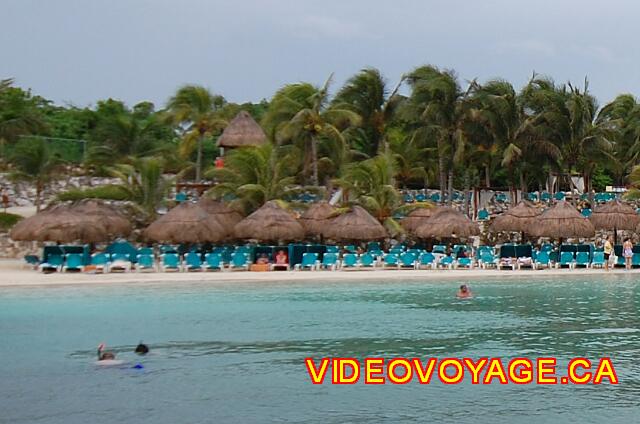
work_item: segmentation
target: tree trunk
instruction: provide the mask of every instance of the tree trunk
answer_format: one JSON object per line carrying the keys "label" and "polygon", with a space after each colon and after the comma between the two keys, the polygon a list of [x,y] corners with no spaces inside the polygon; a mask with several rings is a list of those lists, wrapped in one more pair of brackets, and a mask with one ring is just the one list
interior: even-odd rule
{"label": "tree trunk", "polygon": [[522,198],[524,199],[528,191],[528,188],[526,183],[525,180],[524,172],[520,171],[520,185]]}
{"label": "tree trunk", "polygon": [[40,212],[41,206],[41,198],[42,186],[41,182],[37,182],[36,185],[36,197],[35,201],[36,205],[36,213]]}
{"label": "tree trunk", "polygon": [[318,169],[317,146],[317,141],[314,135],[311,139],[312,161],[312,182],[314,186],[318,186],[319,179],[318,176]]}
{"label": "tree trunk", "polygon": [[448,179],[448,198],[447,202],[449,206],[451,206],[453,201],[453,181],[454,173],[453,168],[452,166],[449,170]]}
{"label": "tree trunk", "polygon": [[490,166],[487,162],[487,164],[485,164],[485,187],[488,188],[490,187]]}
{"label": "tree trunk", "polygon": [[203,136],[200,136],[198,139],[197,153],[196,166],[196,174],[195,179],[197,183],[201,183],[201,176],[202,160]]}
{"label": "tree trunk", "polygon": [[439,169],[440,191],[440,203],[444,205],[445,198],[446,182],[446,178],[445,159],[443,154],[439,154]]}
{"label": "tree trunk", "polygon": [[464,203],[465,213],[468,218],[470,215],[470,204],[469,200],[470,190],[470,181],[468,169],[465,172],[465,185],[464,192],[465,198]]}

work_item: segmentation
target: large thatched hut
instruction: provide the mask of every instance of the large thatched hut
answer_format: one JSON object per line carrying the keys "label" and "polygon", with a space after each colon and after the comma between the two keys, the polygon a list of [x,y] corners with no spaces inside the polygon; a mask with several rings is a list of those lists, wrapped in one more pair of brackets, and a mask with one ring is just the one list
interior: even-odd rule
{"label": "large thatched hut", "polygon": [[146,239],[159,242],[180,243],[192,243],[219,242],[225,240],[229,235],[229,229],[216,220],[214,216],[197,203],[186,202],[177,206],[155,221],[145,229],[143,234]]}
{"label": "large thatched hut", "polygon": [[314,203],[301,215],[300,220],[299,220],[305,230],[306,234],[310,236],[319,236],[324,235],[323,231],[327,228],[327,224],[331,218],[335,215],[336,208],[325,201]]}
{"label": "large thatched hut", "polygon": [[521,201],[515,206],[509,209],[505,212],[497,216],[492,222],[489,228],[491,232],[513,232],[530,233],[535,225],[537,217],[541,214],[542,211],[526,201]]}
{"label": "large thatched hut", "polygon": [[363,241],[383,239],[387,236],[387,232],[383,226],[371,215],[366,210],[359,206],[354,206],[350,211],[332,218],[327,222],[326,227],[323,231],[325,237],[333,240],[354,241]]}
{"label": "large thatched hut", "polygon": [[415,234],[421,238],[466,238],[472,236],[480,235],[480,230],[477,224],[461,213],[451,208],[446,207],[442,207],[432,217],[428,219],[420,226],[415,230]]}
{"label": "large thatched hut", "polygon": [[537,237],[564,238],[578,237],[581,238],[590,238],[595,236],[595,228],[589,219],[583,216],[570,204],[565,201],[559,201],[558,203],[544,212],[537,218],[536,223],[530,234]]}
{"label": "large thatched hut", "polygon": [[265,241],[292,241],[303,240],[305,231],[302,226],[291,212],[280,206],[278,201],[273,200],[266,203],[260,208],[235,225],[235,234],[237,238]]}
{"label": "large thatched hut", "polygon": [[401,226],[410,234],[414,234],[416,230],[430,218],[440,210],[436,207],[431,207],[429,208],[418,208],[409,213],[407,216],[400,221]]}
{"label": "large thatched hut", "polygon": [[241,111],[236,116],[227,126],[218,140],[218,146],[221,148],[232,148],[252,146],[257,146],[265,143],[267,138],[263,130],[257,122],[252,117],[247,111]]}

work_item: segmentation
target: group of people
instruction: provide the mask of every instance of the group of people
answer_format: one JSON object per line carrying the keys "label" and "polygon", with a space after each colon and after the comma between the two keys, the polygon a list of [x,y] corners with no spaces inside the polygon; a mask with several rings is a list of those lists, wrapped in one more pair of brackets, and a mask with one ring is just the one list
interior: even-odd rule
{"label": "group of people", "polygon": [[[613,242],[613,236],[608,236],[604,243],[603,249],[605,260],[604,266],[605,270],[609,271],[610,262],[615,266],[615,252]],[[622,255],[625,261],[625,269],[629,270],[632,269],[632,260],[634,252],[633,251],[634,246],[630,238],[625,238],[622,247]]]}
{"label": "group of people", "polygon": [[[111,361],[116,359],[115,353],[111,351],[107,351],[105,343],[101,343],[98,347],[97,353],[98,357],[98,361],[107,361],[111,360]],[[142,342],[140,342],[136,347],[134,351],[137,354],[141,356],[145,355],[149,353],[149,349],[148,345],[147,345]]]}
{"label": "group of people", "polygon": [[[274,270],[283,269],[288,269],[288,257],[287,253],[283,250],[279,250],[276,254],[274,258],[273,268]],[[268,255],[266,253],[262,253],[256,260],[256,264],[265,265],[270,264],[271,262]]]}

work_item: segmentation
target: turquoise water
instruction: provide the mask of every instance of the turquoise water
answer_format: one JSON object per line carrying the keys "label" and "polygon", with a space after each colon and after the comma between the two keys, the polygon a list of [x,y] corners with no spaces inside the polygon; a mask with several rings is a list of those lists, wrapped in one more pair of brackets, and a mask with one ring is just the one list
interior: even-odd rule
{"label": "turquoise water", "polygon": [[[640,411],[640,286],[633,276],[606,276],[602,278],[564,278],[560,281],[523,279],[470,282],[477,296],[471,301],[457,301],[453,295],[460,281],[424,282],[335,282],[196,284],[14,288],[0,288],[0,423],[228,423],[299,422],[322,423],[367,422],[520,423],[570,422],[581,423],[637,423]],[[359,384],[351,386],[311,385],[303,362],[305,357],[346,356],[471,357],[498,356],[506,358],[521,356],[558,356],[560,364],[575,356],[611,357],[620,379],[620,385],[581,386],[445,385],[439,383],[373,386]],[[95,367],[95,346],[103,340],[129,364],[121,368]],[[131,369],[139,360],[132,352],[140,338],[151,345],[152,353],[142,361],[144,370]]]}

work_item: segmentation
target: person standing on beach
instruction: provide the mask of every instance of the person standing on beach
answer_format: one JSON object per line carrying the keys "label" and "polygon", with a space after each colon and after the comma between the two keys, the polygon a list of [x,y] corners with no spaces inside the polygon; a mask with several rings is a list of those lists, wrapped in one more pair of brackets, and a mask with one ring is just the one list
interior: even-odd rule
{"label": "person standing on beach", "polygon": [[623,245],[623,255],[625,259],[625,268],[629,271],[632,267],[633,247],[632,241],[628,238],[626,238]]}
{"label": "person standing on beach", "polygon": [[609,262],[614,250],[611,236],[610,237],[609,235],[605,241],[603,250],[604,252],[604,259],[605,257],[604,267],[606,271],[609,271]]}

